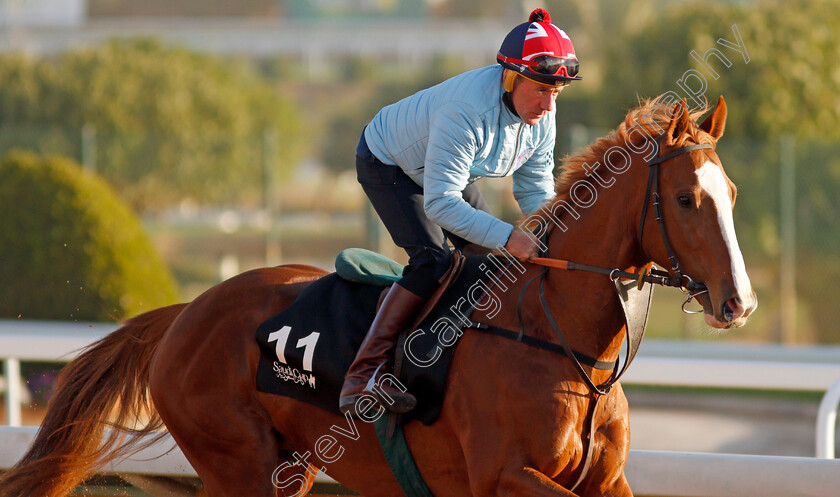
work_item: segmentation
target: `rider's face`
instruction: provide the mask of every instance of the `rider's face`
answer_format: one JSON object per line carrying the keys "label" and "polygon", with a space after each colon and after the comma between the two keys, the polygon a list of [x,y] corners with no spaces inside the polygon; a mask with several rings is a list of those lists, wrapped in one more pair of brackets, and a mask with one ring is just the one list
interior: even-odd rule
{"label": "rider's face", "polygon": [[515,83],[511,96],[512,101],[517,112],[524,122],[532,126],[538,124],[541,118],[548,112],[554,109],[554,105],[556,98],[564,87],[554,87],[541,84],[527,79],[523,77],[518,77]]}

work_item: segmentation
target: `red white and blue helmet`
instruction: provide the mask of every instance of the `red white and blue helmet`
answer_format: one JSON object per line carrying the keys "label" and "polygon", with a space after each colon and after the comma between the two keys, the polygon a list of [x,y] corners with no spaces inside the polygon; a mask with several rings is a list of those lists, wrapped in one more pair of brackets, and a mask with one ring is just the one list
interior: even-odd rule
{"label": "red white and blue helmet", "polygon": [[516,26],[505,38],[497,55],[497,63],[529,79],[551,86],[564,86],[573,80],[581,80],[583,77],[578,76],[579,64],[572,41],[567,34],[552,23],[548,12],[542,8],[532,11],[528,22]]}

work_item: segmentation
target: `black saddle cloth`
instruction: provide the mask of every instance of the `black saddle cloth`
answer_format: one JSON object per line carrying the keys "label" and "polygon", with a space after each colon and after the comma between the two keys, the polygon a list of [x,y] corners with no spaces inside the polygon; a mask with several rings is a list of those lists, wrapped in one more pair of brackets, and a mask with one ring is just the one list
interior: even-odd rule
{"label": "black saddle cloth", "polygon": [[[383,287],[369,284],[350,282],[333,273],[317,280],[307,287],[290,307],[264,322],[257,330],[256,336],[261,352],[256,379],[258,391],[290,397],[338,414],[338,398],[343,379],[376,313],[376,306]],[[487,263],[489,255],[468,258],[458,279],[444,294],[433,312],[416,329],[407,331],[405,342],[400,379],[418,399],[418,407],[404,417],[404,421],[416,418],[429,425],[438,417],[444,393],[447,373],[457,339],[461,335],[463,319],[468,318],[470,305],[480,299],[494,266]]]}

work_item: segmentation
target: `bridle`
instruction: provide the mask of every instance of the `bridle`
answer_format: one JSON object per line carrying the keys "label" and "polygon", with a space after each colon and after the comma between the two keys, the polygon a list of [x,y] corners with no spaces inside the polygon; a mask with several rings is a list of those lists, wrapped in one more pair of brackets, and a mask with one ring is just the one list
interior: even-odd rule
{"label": "bridle", "polygon": [[[641,250],[645,223],[649,206],[653,204],[655,216],[671,266],[671,270],[679,276],[673,277],[669,272],[656,269],[648,265],[641,269],[639,273],[631,273],[615,268],[608,268],[583,264],[565,260],[542,257],[531,258],[527,261],[542,266],[571,271],[583,271],[607,275],[614,281],[620,279],[637,281],[639,289],[646,283],[677,288],[688,296],[682,307],[683,312],[691,314],[703,312],[686,310],[686,306],[691,300],[709,291],[703,283],[695,281],[688,275],[684,273],[674,252],[665,226],[659,188],[659,166],[673,158],[692,151],[713,148],[710,144],[698,144],[682,147],[660,156],[661,144],[665,134],[658,136],[656,142],[656,155],[648,161],[649,172],[638,230],[637,241]],[[544,236],[548,237],[546,229]]]}
{"label": "bridle", "polygon": [[[524,295],[532,282],[539,278],[538,293],[540,304],[559,341],[559,351],[569,358],[580,376],[595,396],[595,401],[589,408],[589,443],[580,475],[570,489],[574,491],[586,477],[593,459],[597,407],[626,371],[638,351],[644,331],[644,326],[632,336],[628,320],[626,337],[627,341],[626,358],[620,366],[619,358],[612,362],[588,361],[588,365],[595,369],[607,369],[604,365],[611,365],[612,373],[606,382],[596,385],[581,363],[586,357],[572,350],[550,309],[544,290],[544,285],[549,269],[554,268],[571,271],[583,271],[606,275],[618,286],[617,279],[636,280],[638,289],[647,283],[677,288],[688,296],[682,306],[683,312],[692,313],[703,311],[687,311],[686,306],[694,297],[709,292],[703,283],[697,282],[683,272],[671,245],[664,222],[659,185],[659,165],[680,155],[697,150],[714,148],[708,144],[697,144],[679,148],[659,157],[664,134],[657,137],[655,157],[648,161],[649,173],[638,232],[638,243],[641,251],[645,223],[649,206],[652,202],[663,241],[675,277],[668,272],[655,269],[649,264],[636,273],[578,263],[571,261],[543,257],[529,258],[528,262],[542,266],[542,271],[527,282],[520,291],[517,309],[520,328],[518,333],[470,320],[469,326],[474,329],[507,337],[521,342],[526,339],[522,312]],[[545,229],[541,235],[542,246],[547,247],[549,229]],[[554,343],[536,343],[540,348],[550,348]],[[533,338],[531,342],[543,342]]]}
{"label": "bridle", "polygon": [[[531,258],[527,261],[544,267],[540,274],[528,281],[520,293],[519,309],[521,314],[521,306],[525,291],[536,278],[540,279],[538,289],[540,303],[566,354],[571,359],[577,370],[592,392],[600,396],[606,395],[627,369],[637,350],[633,350],[628,332],[628,343],[627,358],[619,371],[617,362],[611,378],[603,385],[596,385],[583,368],[561,331],[550,309],[544,293],[544,282],[550,267],[570,271],[583,271],[607,275],[611,280],[626,279],[636,281],[639,289],[646,283],[678,288],[688,296],[682,307],[685,313],[694,313],[703,311],[688,311],[685,307],[694,297],[709,292],[703,283],[697,282],[683,272],[671,245],[664,222],[659,185],[659,166],[671,159],[691,151],[714,148],[710,144],[698,144],[681,147],[659,157],[664,134],[657,138],[656,155],[648,161],[649,173],[638,233],[638,242],[641,250],[644,228],[649,204],[652,203],[655,215],[671,266],[671,270],[678,275],[673,277],[669,272],[652,269],[650,265],[644,267],[637,273],[578,263],[571,261],[543,257]],[[544,240],[543,246],[547,246],[548,229],[542,233]],[[520,313],[520,324],[524,321]],[[641,339],[635,341],[637,347]],[[521,329],[520,336],[525,332]]]}
{"label": "bridle", "polygon": [[660,228],[661,235],[671,266],[671,270],[679,275],[680,285],[679,289],[688,296],[682,307],[683,311],[687,313],[695,313],[695,311],[688,311],[685,307],[692,299],[701,294],[709,292],[704,284],[696,282],[683,272],[671,245],[670,240],[664,222],[659,190],[659,165],[680,155],[696,150],[713,149],[713,145],[705,144],[697,144],[679,148],[662,156],[657,156],[661,148],[661,143],[665,135],[657,137],[657,155],[648,162],[649,172],[644,202],[638,230],[638,243],[641,250],[647,211],[650,203],[647,199],[651,198],[653,203],[655,216]]}

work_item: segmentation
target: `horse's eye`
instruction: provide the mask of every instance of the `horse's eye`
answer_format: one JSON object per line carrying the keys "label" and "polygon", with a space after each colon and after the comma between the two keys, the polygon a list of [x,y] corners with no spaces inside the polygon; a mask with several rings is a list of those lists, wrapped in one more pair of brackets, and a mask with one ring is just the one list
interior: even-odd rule
{"label": "horse's eye", "polygon": [[678,201],[680,205],[680,206],[685,207],[687,208],[692,207],[692,200],[690,196],[686,194],[682,194],[678,196]]}

